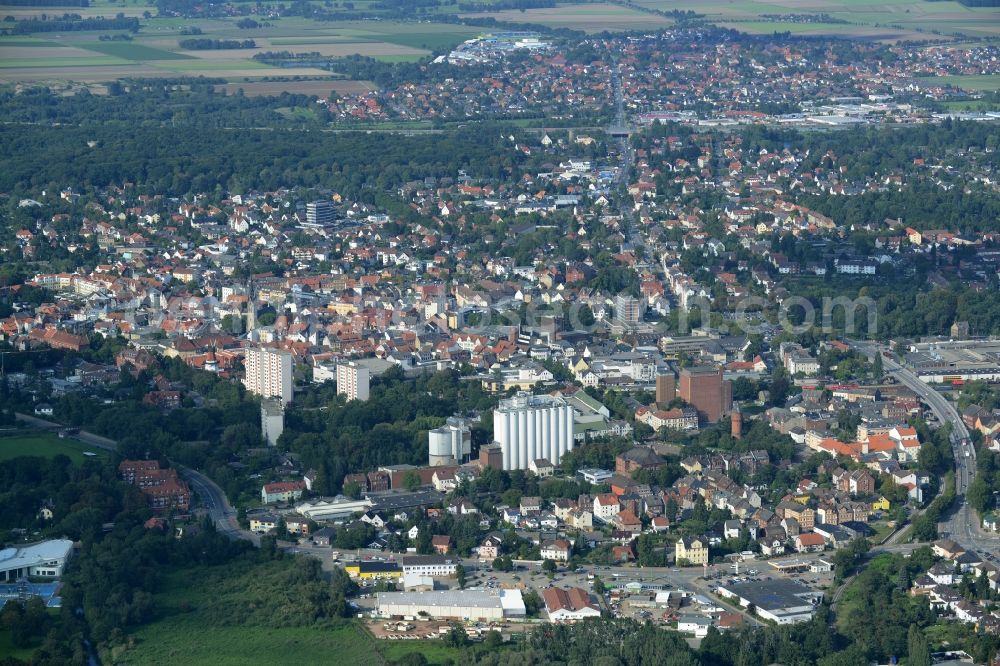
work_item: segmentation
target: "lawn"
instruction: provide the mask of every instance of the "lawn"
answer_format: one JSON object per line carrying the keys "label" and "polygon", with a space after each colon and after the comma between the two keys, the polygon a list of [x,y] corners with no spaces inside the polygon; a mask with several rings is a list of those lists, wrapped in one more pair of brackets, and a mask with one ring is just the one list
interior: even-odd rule
{"label": "lawn", "polygon": [[10,631],[5,629],[0,629],[0,662],[7,658],[15,658],[24,661],[28,661],[38,647],[18,648],[13,645],[12,636]]}
{"label": "lawn", "polygon": [[442,641],[434,640],[406,642],[385,640],[379,642],[379,647],[386,660],[395,661],[412,652],[418,652],[424,656],[430,664],[442,664],[449,660],[458,661],[459,651],[454,648],[446,646]]}
{"label": "lawn", "polygon": [[880,543],[890,534],[894,531],[894,528],[889,526],[888,522],[882,521],[878,521],[869,525],[875,529],[875,534],[869,539],[874,543]]}
{"label": "lawn", "polygon": [[100,456],[106,454],[103,450],[72,439],[60,439],[55,435],[44,433],[35,433],[31,434],[0,435],[0,461],[23,456],[32,456],[53,457],[59,454],[68,455],[75,463],[83,460],[85,451],[92,452]]}
{"label": "lawn", "polygon": [[993,91],[1000,90],[1000,75],[971,75],[967,76],[957,75],[941,76],[923,80],[927,81],[936,81],[943,84],[949,84],[960,88],[964,90],[975,91]]}
{"label": "lawn", "polygon": [[983,100],[958,100],[954,101],[940,102],[941,106],[952,111],[995,111],[1000,110],[1000,104]]}
{"label": "lawn", "polygon": [[374,640],[362,635],[350,625],[335,629],[239,627],[206,626],[195,620],[181,618],[157,622],[141,629],[133,635],[137,642],[136,649],[130,650],[120,663],[137,665],[174,663],[190,666],[242,666],[250,664],[269,664],[294,663],[302,666],[315,665],[319,666],[334,663],[347,665],[372,663],[370,643]]}
{"label": "lawn", "polygon": [[259,604],[260,594],[271,595],[265,588],[253,589],[257,585],[273,584],[282,568],[295,565],[274,562],[259,565],[242,573],[233,573],[221,567],[187,569],[166,574],[160,591],[155,596],[157,619],[133,632],[129,638],[136,646],[121,654],[116,663],[133,665],[158,664],[184,664],[188,666],[235,666],[292,663],[303,666],[333,664],[348,666],[384,663],[376,653],[385,650],[385,658],[396,659],[410,652],[421,652],[434,664],[457,656],[457,652],[437,640],[402,643],[376,641],[357,622],[345,620],[340,624],[294,627],[262,626],[256,622],[228,625],[219,619],[231,616],[232,607]]}

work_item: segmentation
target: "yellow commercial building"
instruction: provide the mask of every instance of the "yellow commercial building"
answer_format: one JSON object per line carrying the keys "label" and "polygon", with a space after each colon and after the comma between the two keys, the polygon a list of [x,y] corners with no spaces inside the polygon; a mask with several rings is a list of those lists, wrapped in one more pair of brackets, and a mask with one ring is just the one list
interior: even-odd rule
{"label": "yellow commercial building", "polygon": [[391,562],[380,562],[362,561],[360,562],[353,562],[345,564],[345,570],[350,577],[358,579],[367,579],[371,580],[384,579],[398,579],[402,577],[402,571],[398,564]]}

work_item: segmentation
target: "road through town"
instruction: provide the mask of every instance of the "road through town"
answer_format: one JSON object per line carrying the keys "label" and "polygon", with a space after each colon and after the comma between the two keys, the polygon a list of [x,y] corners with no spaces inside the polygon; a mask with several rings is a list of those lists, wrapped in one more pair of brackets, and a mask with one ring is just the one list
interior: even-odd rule
{"label": "road through town", "polygon": [[994,535],[982,530],[976,512],[967,502],[966,492],[976,473],[976,453],[971,441],[969,432],[955,406],[935,389],[924,382],[912,371],[899,363],[874,342],[852,341],[850,345],[872,357],[882,353],[884,370],[916,394],[928,407],[942,424],[947,423],[951,425],[951,442],[955,465],[955,482],[956,498],[955,505],[938,526],[939,533],[957,541],[967,548],[990,552],[996,551],[1000,544],[1000,535]]}

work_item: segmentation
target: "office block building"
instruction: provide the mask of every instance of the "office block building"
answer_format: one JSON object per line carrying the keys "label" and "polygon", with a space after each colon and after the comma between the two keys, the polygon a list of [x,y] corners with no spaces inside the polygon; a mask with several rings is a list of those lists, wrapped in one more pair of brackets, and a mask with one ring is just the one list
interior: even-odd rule
{"label": "office block building", "polygon": [[641,321],[642,315],[642,302],[637,298],[619,293],[614,300],[614,315],[616,320],[623,324],[630,325],[636,325]]}
{"label": "office block building", "polygon": [[333,224],[335,217],[334,208],[332,202],[323,200],[318,200],[307,204],[306,209],[307,222],[312,225],[318,225],[325,226]]}

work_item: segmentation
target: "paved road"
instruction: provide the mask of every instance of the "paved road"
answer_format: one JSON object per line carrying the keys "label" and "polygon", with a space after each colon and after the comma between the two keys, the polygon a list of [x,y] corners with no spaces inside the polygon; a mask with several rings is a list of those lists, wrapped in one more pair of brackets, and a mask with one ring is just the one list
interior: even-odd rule
{"label": "paved road", "polygon": [[260,536],[242,528],[237,521],[237,512],[230,504],[227,497],[220,487],[204,475],[197,471],[189,468],[183,468],[180,474],[197,494],[219,532],[231,538],[248,540],[259,547]]}
{"label": "paved road", "polygon": [[[941,423],[948,423],[952,425],[951,442],[955,464],[956,506],[938,526],[939,533],[953,539],[966,547],[981,551],[996,551],[1000,546],[1000,536],[983,531],[975,511],[967,502],[966,491],[976,473],[976,453],[967,428],[953,404],[932,387],[920,380],[916,374],[893,359],[883,355],[883,364],[886,371],[902,384],[914,391],[930,409]],[[876,343],[855,341],[850,344],[872,357],[884,351]]]}
{"label": "paved road", "polygon": [[[83,443],[99,448],[110,451],[116,451],[117,445],[115,441],[87,431],[80,430],[67,439],[74,439]],[[17,420],[38,428],[54,431],[59,431],[66,427],[61,424],[26,414],[16,412],[15,416]]]}
{"label": "paved road", "polygon": [[[238,523],[236,510],[230,505],[226,496],[220,487],[203,474],[192,469],[184,468],[179,473],[190,485],[199,498],[212,520],[220,531],[230,537],[248,540],[259,546],[259,536],[241,528]],[[110,451],[117,451],[117,443],[113,440],[84,430],[80,430],[66,438],[70,440],[76,440],[88,445]],[[16,413],[17,419],[34,427],[55,431],[61,430],[66,427],[58,423],[27,414]]]}

